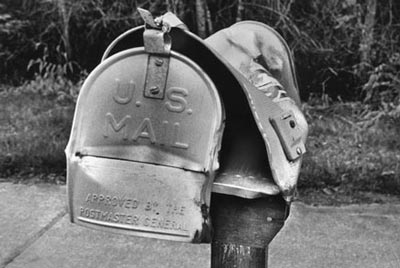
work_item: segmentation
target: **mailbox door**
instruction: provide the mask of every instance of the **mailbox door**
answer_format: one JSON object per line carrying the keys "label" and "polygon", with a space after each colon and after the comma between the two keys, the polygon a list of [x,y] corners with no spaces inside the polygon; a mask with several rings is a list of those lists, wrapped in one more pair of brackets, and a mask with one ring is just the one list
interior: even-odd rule
{"label": "mailbox door", "polygon": [[144,94],[147,65],[151,64],[149,55],[141,48],[133,48],[117,53],[101,63],[89,76],[82,87],[78,100],[70,140],[66,150],[68,191],[71,220],[79,224],[126,234],[188,242],[199,242],[207,240],[208,230],[208,209],[214,170],[218,167],[217,156],[222,136],[224,112],[216,88],[206,74],[192,61],[179,53],[171,52],[168,71],[163,98],[150,98]]}

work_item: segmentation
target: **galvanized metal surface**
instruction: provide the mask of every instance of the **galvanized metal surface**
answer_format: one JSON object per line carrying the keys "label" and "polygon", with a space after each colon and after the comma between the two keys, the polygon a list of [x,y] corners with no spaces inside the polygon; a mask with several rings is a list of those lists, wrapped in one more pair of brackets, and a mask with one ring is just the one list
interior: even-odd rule
{"label": "galvanized metal surface", "polygon": [[159,99],[164,99],[165,95],[165,90],[166,84],[169,68],[169,63],[170,59],[168,56],[154,55],[149,54],[147,67],[145,87],[144,96],[148,98]]}
{"label": "galvanized metal surface", "polygon": [[144,21],[145,23],[153,28],[158,28],[160,27],[160,23],[155,20],[155,19],[149,11],[141,8],[138,8],[137,10]]}
{"label": "galvanized metal surface", "polygon": [[143,40],[145,51],[149,54],[148,59],[144,92],[144,96],[148,98],[160,99],[164,99],[166,82],[168,75],[171,46],[171,39],[168,33],[170,29],[169,25],[163,25],[163,22],[157,22],[147,10],[139,9],[139,11],[147,26],[153,27],[151,28],[146,28],[143,34]]}
{"label": "galvanized metal surface", "polygon": [[[150,164],[88,156],[82,158],[73,156],[69,165],[70,178],[70,196],[73,200],[70,213],[72,221],[87,226],[108,231],[145,237],[159,238],[187,242],[201,242],[208,227],[208,210],[203,192],[208,185],[204,185],[207,179],[203,173],[185,171],[181,169],[162,166],[157,166]],[[202,216],[202,209],[206,211]]]}
{"label": "galvanized metal surface", "polygon": [[228,173],[224,172],[219,174],[213,184],[213,192],[216,193],[232,195],[250,199],[258,198],[262,197],[266,195],[276,195],[280,193],[279,189],[272,179],[268,177],[258,177],[251,175],[245,175],[236,173]]}
{"label": "galvanized metal surface", "polygon": [[[219,31],[204,41],[232,65],[232,71],[241,83],[247,98],[259,130],[264,139],[273,178],[286,200],[291,201],[293,197],[301,165],[301,157],[305,150],[304,145],[308,130],[304,117],[294,100],[299,104],[299,97],[291,54],[284,40],[271,28],[263,24],[250,21],[244,21],[236,24],[226,29]],[[274,76],[292,99],[279,95],[280,85],[271,81]],[[264,75],[258,75],[260,69],[264,69]],[[262,77],[268,77],[267,72],[271,78],[263,81]],[[272,94],[275,90],[278,94]]]}
{"label": "galvanized metal surface", "polygon": [[[243,62],[243,57],[253,59],[269,71],[274,78],[278,80],[285,90],[290,98],[294,100],[299,107],[301,103],[299,93],[299,89],[296,77],[295,68],[291,51],[286,42],[279,33],[269,26],[263,23],[255,21],[241,21],[212,35],[205,40],[205,42],[223,56],[235,69],[240,70]],[[226,42],[231,43],[228,46]]]}
{"label": "galvanized metal surface", "polygon": [[173,71],[168,75],[166,96],[165,100],[156,100],[143,97],[144,80],[147,61],[147,55],[141,47],[122,52],[104,62],[93,71],[83,85],[78,101],[70,142],[67,148],[67,153],[72,154],[88,155],[130,160],[171,166],[200,172],[212,170],[215,160],[212,153],[221,136],[223,115],[222,108],[217,92],[212,82],[195,64],[185,57],[173,52],[171,56],[170,67]]}
{"label": "galvanized metal surface", "polygon": [[280,116],[271,118],[271,123],[278,135],[284,151],[286,156],[289,161],[295,161],[300,157],[306,152],[305,145],[303,142],[303,136],[304,134],[297,121],[292,111],[288,111],[287,113]]}
{"label": "galvanized metal surface", "polygon": [[188,242],[203,242],[209,240],[208,213],[210,195],[214,172],[218,165],[217,156],[222,136],[224,114],[216,88],[206,74],[188,58],[177,53],[171,52],[164,99],[146,98],[143,93],[145,86],[145,75],[148,56],[143,47],[124,51],[111,57],[98,66],[89,76],[82,88],[78,100],[70,140],[66,149],[68,190],[71,220],[83,225],[126,234]]}

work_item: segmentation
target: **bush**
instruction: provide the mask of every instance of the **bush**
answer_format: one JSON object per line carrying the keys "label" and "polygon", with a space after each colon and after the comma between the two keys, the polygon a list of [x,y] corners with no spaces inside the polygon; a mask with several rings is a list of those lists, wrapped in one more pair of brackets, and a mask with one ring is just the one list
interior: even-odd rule
{"label": "bush", "polygon": [[[361,101],[373,91],[379,95],[382,91],[389,92],[398,87],[399,71],[389,71],[393,78],[384,80],[388,84],[386,88],[369,86],[376,77],[377,70],[385,66],[393,67],[391,60],[400,53],[400,3],[392,0],[388,1],[377,0],[376,14],[369,26],[367,17],[370,12],[367,1],[345,0],[328,0],[324,1],[308,0],[272,0],[268,1],[258,0],[244,1],[208,0],[210,25],[208,26],[210,33],[230,25],[239,20],[251,19],[267,23],[279,31],[288,42],[295,55],[299,81],[303,99],[307,100],[311,95],[328,96],[335,100],[339,99],[355,101]],[[67,54],[67,60],[74,62],[84,70],[90,71],[97,65],[106,46],[117,36],[126,30],[142,23],[136,10],[138,6],[149,9],[156,14],[164,13],[168,8],[175,10],[192,31],[196,33],[196,15],[194,1],[183,0],[175,1],[164,0],[140,1],[119,0],[115,1],[101,1],[91,0],[75,1],[69,0],[49,1],[45,0],[17,1],[6,0],[0,7],[0,34],[2,50],[0,54],[0,72],[5,80],[18,80],[18,78],[32,78],[34,72],[25,72],[29,60],[43,57],[43,46],[48,49],[48,62],[61,65],[63,60],[58,57],[60,51]],[[373,40],[366,44],[367,32],[373,32]],[[238,2],[242,3],[243,10],[238,10]],[[80,69],[75,67],[79,74]]]}
{"label": "bush", "polygon": [[63,65],[58,65],[46,62],[46,58],[33,61],[31,65],[39,65],[34,79],[26,82],[18,88],[10,87],[1,89],[0,105],[3,109],[2,113],[0,135],[0,176],[6,176],[11,174],[28,172],[39,173],[43,172],[65,174],[65,157],[63,152],[68,140],[72,123],[75,103],[81,83],[74,83],[65,78],[69,64]]}
{"label": "bush", "polygon": [[382,111],[376,111],[372,112],[370,108],[358,102],[359,103],[341,103],[325,107],[316,105],[312,106],[306,105],[306,112],[310,126],[310,133],[307,145],[308,152],[304,159],[299,187],[304,188],[322,189],[326,188],[337,189],[350,193],[360,190],[394,194],[400,194],[400,142],[398,138],[400,131],[400,113],[389,114]]}

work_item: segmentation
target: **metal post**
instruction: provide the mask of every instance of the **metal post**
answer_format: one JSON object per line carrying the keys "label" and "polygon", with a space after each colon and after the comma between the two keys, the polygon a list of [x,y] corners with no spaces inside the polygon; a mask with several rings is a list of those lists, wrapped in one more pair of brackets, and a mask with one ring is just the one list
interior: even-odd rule
{"label": "metal post", "polygon": [[211,214],[213,222],[214,234],[211,251],[211,268],[229,268],[233,267],[242,268],[263,268],[268,266],[268,246],[270,242],[281,229],[288,214],[289,207],[280,195],[276,196],[267,196],[262,198],[252,199],[246,199],[235,196],[213,193],[211,204]]}

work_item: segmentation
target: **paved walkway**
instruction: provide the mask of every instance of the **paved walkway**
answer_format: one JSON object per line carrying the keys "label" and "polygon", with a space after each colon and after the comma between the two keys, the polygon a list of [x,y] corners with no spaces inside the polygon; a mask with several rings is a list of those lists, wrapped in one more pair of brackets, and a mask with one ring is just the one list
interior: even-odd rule
{"label": "paved walkway", "polygon": [[[70,224],[65,206],[66,202],[65,186],[39,184],[30,186],[7,183],[0,183],[0,268],[41,267],[71,267],[75,268],[86,267],[183,267],[198,268],[210,266],[210,245],[196,245],[110,234],[81,227]],[[400,267],[400,205],[371,205],[336,207],[312,207],[299,203],[294,203],[291,214],[286,225],[270,245],[269,268],[300,267],[312,268],[343,267],[368,267],[396,268]]]}

